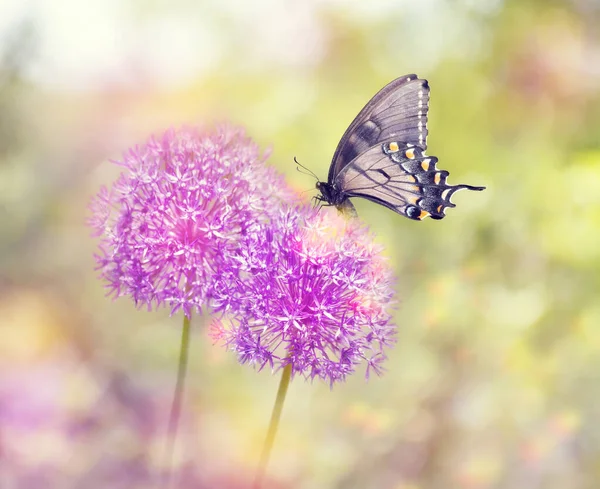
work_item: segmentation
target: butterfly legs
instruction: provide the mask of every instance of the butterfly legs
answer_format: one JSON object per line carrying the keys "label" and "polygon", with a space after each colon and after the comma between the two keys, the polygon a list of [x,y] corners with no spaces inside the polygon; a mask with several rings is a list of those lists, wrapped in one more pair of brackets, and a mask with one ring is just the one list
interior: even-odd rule
{"label": "butterfly legs", "polygon": [[347,217],[358,217],[358,215],[355,208],[349,199],[346,199],[339,204],[333,204],[329,202],[321,196],[315,196],[311,199],[314,201],[314,207],[319,207],[319,209],[323,207],[328,207],[335,206],[339,212]]}

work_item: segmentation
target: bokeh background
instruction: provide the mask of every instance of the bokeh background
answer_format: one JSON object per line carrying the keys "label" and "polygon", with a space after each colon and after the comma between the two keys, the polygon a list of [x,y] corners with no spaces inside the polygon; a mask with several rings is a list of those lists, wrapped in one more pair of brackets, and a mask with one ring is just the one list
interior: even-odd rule
{"label": "bokeh background", "polygon": [[[450,182],[488,186],[483,193],[460,193],[444,221],[413,222],[369,202],[355,201],[360,215],[377,234],[399,277],[398,343],[388,360],[386,375],[366,382],[360,374],[331,390],[328,385],[295,380],[291,386],[269,470],[269,487],[360,489],[598,488],[600,481],[600,4],[597,0],[401,0],[346,2],[341,0],[177,1],[0,1],[0,488],[150,488],[162,463],[168,411],[175,379],[181,320],[164,312],[137,311],[128,299],[109,301],[93,269],[95,244],[84,224],[88,198],[117,175],[109,162],[129,146],[171,126],[229,121],[242,125],[263,148],[272,148],[271,160],[299,191],[313,189],[314,180],[295,171],[294,156],[324,178],[340,135],[367,100],[389,80],[412,71],[429,80],[431,89],[429,150],[451,174]],[[176,457],[176,476],[181,488],[248,487],[265,433],[279,377],[238,365],[234,355],[211,343],[203,318],[195,319],[188,386]]]}

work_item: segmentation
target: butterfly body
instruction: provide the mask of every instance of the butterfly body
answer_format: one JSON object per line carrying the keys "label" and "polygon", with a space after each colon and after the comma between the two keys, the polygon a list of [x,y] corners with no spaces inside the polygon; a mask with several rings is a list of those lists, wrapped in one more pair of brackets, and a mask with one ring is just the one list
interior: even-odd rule
{"label": "butterfly body", "polygon": [[317,199],[341,210],[356,213],[349,199],[353,197],[361,197],[378,203],[413,220],[420,220],[429,216],[435,219],[442,219],[445,215],[443,209],[456,206],[449,200],[453,193],[461,189],[480,190],[485,188],[466,185],[449,185],[446,181],[449,172],[436,169],[437,158],[424,154],[427,147],[427,116],[429,97],[429,86],[426,80],[418,79],[416,75],[407,75],[393,81],[376,94],[361,111],[346,131],[338,145],[331,164],[327,182],[317,182],[317,189],[321,192]]}
{"label": "butterfly body", "polygon": [[342,205],[349,197],[342,191],[336,187],[335,183],[323,182],[318,181],[316,187],[322,194],[316,198],[319,200],[325,202],[329,205],[338,206]]}

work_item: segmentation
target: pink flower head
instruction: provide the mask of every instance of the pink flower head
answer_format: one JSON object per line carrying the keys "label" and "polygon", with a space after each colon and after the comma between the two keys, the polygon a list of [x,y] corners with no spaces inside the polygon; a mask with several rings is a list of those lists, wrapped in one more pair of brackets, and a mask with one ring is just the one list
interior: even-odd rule
{"label": "pink flower head", "polygon": [[198,311],[210,301],[216,277],[223,274],[223,266],[231,263],[225,259],[233,253],[240,241],[257,232],[288,191],[282,178],[265,165],[257,147],[241,130],[224,127],[207,134],[193,128],[167,131],[162,137],[149,139],[145,144],[130,149],[117,164],[125,170],[110,189],[103,188],[90,204],[92,215],[90,222],[97,236],[101,236],[100,253],[96,258],[101,275],[115,296],[131,296],[137,305],[156,306],[169,305],[172,314],[181,308],[188,317],[194,309]]}
{"label": "pink flower head", "polygon": [[332,383],[342,380],[362,363],[366,364],[367,377],[372,370],[379,374],[384,356],[384,349],[394,342],[395,328],[391,322],[394,280],[391,270],[380,254],[381,248],[373,243],[372,236],[357,219],[347,220],[331,209],[316,210],[306,206],[285,209],[260,231],[247,238],[235,259],[244,272],[222,287],[221,305],[228,319],[214,322],[212,334],[238,354],[240,362],[254,364],[260,369],[267,365],[277,369],[291,363],[293,374],[301,374],[308,378],[319,377]]}

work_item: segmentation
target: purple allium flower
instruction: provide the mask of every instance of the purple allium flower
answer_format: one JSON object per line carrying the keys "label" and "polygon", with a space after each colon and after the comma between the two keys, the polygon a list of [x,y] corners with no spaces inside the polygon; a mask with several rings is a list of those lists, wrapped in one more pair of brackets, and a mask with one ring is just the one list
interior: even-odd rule
{"label": "purple allium flower", "polygon": [[333,384],[354,372],[358,364],[366,363],[367,377],[371,370],[380,374],[385,348],[393,344],[395,332],[390,313],[393,303],[393,275],[378,246],[373,243],[372,236],[357,219],[347,220],[331,209],[316,210],[306,206],[285,209],[259,232],[246,239],[236,259],[245,272],[223,287],[226,319],[214,321],[211,334],[238,354],[240,362],[253,364],[261,369],[267,365],[276,369],[292,363],[292,373],[311,378],[319,377]]}
{"label": "purple allium flower", "polygon": [[211,133],[204,133],[194,127],[168,131],[159,139],[152,138],[142,145],[130,149],[117,164],[126,169],[110,189],[102,188],[90,205],[92,215],[90,222],[97,236],[101,236],[100,253],[96,258],[101,275],[115,297],[130,295],[137,305],[151,307],[169,304],[172,314],[181,308],[188,317],[193,309],[199,310],[210,301],[216,276],[223,275],[224,260],[233,253],[242,238],[246,239],[259,230],[260,226],[291,192],[275,171],[265,165],[257,147],[240,129],[223,127]]}

